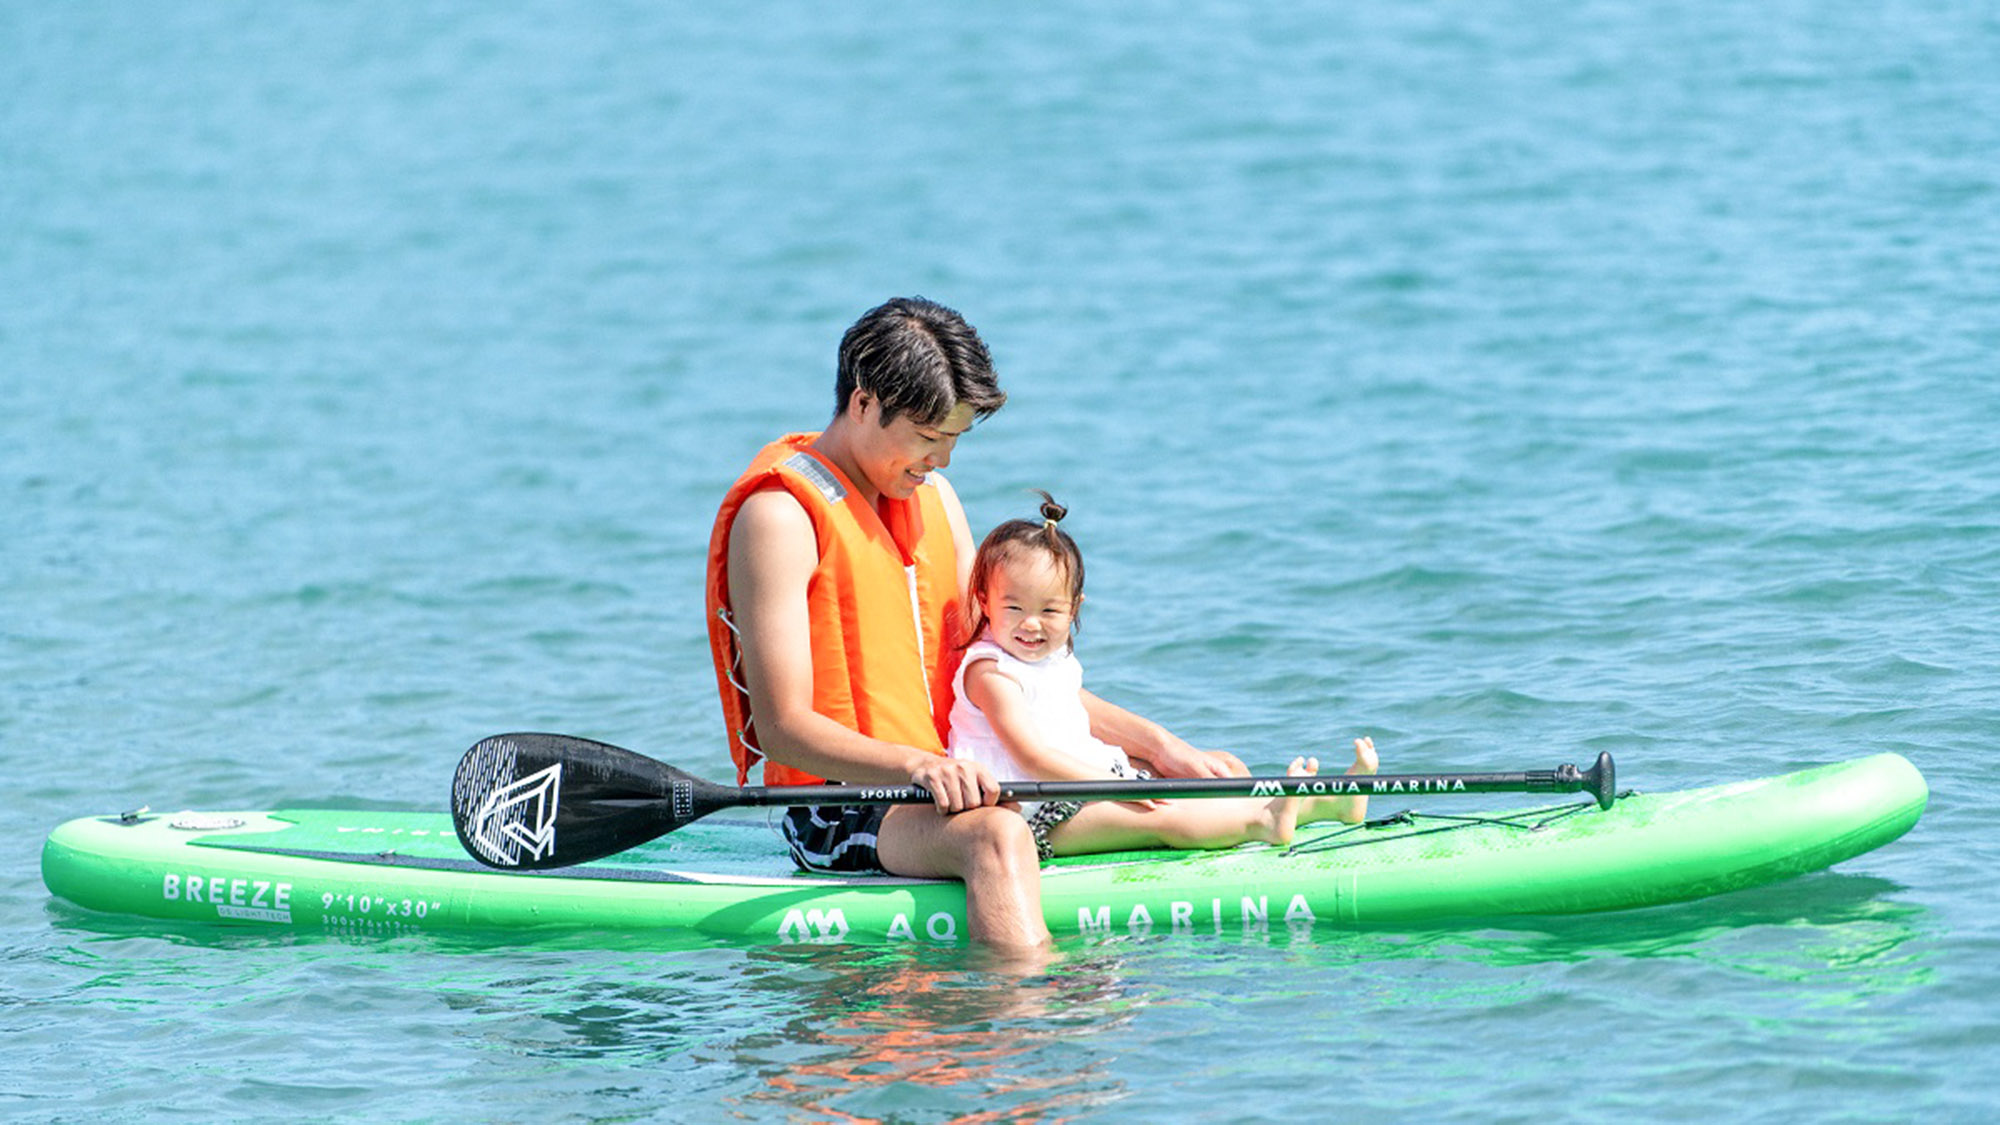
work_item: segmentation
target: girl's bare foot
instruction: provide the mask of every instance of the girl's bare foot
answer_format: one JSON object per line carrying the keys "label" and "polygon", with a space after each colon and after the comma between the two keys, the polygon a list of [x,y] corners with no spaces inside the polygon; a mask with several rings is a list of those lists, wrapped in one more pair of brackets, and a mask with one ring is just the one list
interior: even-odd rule
{"label": "girl's bare foot", "polygon": [[[1295,796],[1281,796],[1268,802],[1261,817],[1249,827],[1249,837],[1278,846],[1288,845],[1292,840],[1299,818],[1301,807],[1306,801]],[[1318,759],[1301,757],[1293,760],[1287,768],[1287,775],[1291,777],[1315,776],[1318,771]]]}
{"label": "girl's bare foot", "polygon": [[[1297,819],[1301,823],[1337,820],[1352,824],[1366,819],[1368,798],[1364,793],[1355,795],[1314,797],[1304,802]],[[1377,773],[1378,759],[1372,739],[1364,737],[1355,739],[1355,760],[1345,773],[1349,776],[1365,776]]]}
{"label": "girl's bare foot", "polygon": [[[1362,737],[1355,740],[1355,760],[1346,772],[1348,776],[1363,776],[1376,774],[1379,762],[1372,738]],[[1347,823],[1358,823],[1366,819],[1368,798],[1364,795],[1340,798],[1335,804],[1335,818]]]}
{"label": "girl's bare foot", "polygon": [[1350,775],[1372,775],[1378,771],[1378,758],[1372,738],[1364,737],[1355,739],[1355,762],[1346,772]]}

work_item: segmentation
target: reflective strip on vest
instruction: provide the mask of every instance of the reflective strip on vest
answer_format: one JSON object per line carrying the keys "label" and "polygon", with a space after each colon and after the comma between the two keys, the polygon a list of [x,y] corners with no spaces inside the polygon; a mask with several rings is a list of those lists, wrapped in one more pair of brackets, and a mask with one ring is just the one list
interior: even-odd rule
{"label": "reflective strip on vest", "polygon": [[830,504],[839,504],[847,495],[845,487],[818,459],[802,451],[785,460],[783,466],[796,472],[819,490]]}

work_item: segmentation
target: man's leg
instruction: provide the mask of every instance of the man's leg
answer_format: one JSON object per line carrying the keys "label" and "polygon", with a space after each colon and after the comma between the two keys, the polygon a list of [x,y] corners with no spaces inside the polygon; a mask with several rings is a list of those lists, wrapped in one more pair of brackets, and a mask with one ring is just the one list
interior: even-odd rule
{"label": "man's leg", "polygon": [[892,807],[882,824],[876,849],[886,870],[903,876],[960,878],[966,885],[968,934],[975,940],[994,947],[1015,949],[1047,946],[1051,938],[1042,915],[1039,876],[1040,867],[1032,834],[1022,817],[1010,809],[987,806],[944,817],[929,805]]}

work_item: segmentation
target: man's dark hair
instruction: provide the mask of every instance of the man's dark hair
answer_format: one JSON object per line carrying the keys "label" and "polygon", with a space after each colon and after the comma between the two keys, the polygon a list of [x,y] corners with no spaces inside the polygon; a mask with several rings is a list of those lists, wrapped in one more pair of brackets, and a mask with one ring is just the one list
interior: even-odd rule
{"label": "man's dark hair", "polygon": [[999,388],[989,352],[975,330],[955,310],[921,297],[892,299],[865,314],[845,333],[839,348],[835,416],[846,410],[856,388],[875,394],[883,407],[883,426],[905,413],[923,425],[940,423],[959,403],[970,406],[977,421],[1002,407],[1007,397]]}

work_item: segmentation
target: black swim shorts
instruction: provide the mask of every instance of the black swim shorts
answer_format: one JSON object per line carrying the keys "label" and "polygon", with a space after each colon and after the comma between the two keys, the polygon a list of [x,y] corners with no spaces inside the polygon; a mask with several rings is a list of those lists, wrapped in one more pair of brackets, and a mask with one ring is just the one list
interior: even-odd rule
{"label": "black swim shorts", "polygon": [[877,852],[878,831],[891,806],[798,806],[787,808],[783,818],[783,831],[795,861],[803,870],[830,873],[886,873]]}

